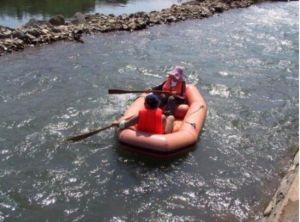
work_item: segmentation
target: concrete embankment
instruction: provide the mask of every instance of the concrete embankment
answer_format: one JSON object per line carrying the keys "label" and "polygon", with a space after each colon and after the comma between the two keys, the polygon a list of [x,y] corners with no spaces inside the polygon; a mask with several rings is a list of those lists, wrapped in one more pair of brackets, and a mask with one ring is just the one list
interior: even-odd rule
{"label": "concrete embankment", "polygon": [[125,14],[119,16],[111,15],[113,14],[107,15],[97,13],[93,15],[85,15],[79,12],[75,13],[74,18],[66,22],[64,17],[60,15],[53,17],[47,21],[41,21],[31,20],[23,26],[15,29],[7,27],[0,26],[0,55],[39,45],[47,44],[61,40],[74,40],[79,42],[83,42],[80,36],[84,33],[89,34],[97,32],[126,31],[132,31],[144,29],[150,26],[161,24],[167,24],[182,21],[189,19],[199,19],[209,17],[216,13],[220,13],[233,8],[244,8],[258,2],[258,0],[193,0],[195,1],[186,2],[180,5],[172,5],[170,8],[159,11],[154,11],[147,13],[143,12],[139,12],[127,15]]}
{"label": "concrete embankment", "polygon": [[299,222],[299,156],[298,152],[297,152],[289,169],[287,173],[283,178],[272,199],[267,207],[264,212],[264,217],[262,222]]}

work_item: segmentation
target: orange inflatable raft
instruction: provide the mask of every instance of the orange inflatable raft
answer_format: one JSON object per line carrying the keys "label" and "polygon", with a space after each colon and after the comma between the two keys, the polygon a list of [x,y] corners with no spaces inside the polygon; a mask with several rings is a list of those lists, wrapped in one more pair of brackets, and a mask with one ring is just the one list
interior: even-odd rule
{"label": "orange inflatable raft", "polygon": [[[141,152],[161,154],[168,154],[175,153],[186,150],[192,145],[196,143],[204,123],[207,111],[207,106],[203,97],[194,85],[187,85],[186,92],[187,104],[183,104],[178,106],[174,114],[175,118],[173,132],[169,134],[153,134],[141,131],[139,131],[133,126],[129,128],[118,131],[118,138],[120,142],[129,145],[130,149],[134,149]],[[137,115],[139,111],[144,107],[144,99],[147,94],[143,94],[131,104],[121,119],[134,115]]]}

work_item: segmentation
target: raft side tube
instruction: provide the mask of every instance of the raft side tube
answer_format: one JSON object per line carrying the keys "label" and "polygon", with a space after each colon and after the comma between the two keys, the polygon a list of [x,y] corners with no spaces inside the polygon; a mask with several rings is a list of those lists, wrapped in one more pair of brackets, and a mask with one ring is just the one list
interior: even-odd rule
{"label": "raft side tube", "polygon": [[[182,150],[186,147],[190,146],[196,143],[204,123],[206,116],[207,111],[207,107],[206,103],[204,99],[198,90],[194,85],[187,85],[186,92],[187,101],[188,109],[184,118],[175,119],[177,122],[181,122],[181,126],[179,127],[178,131],[168,134],[153,134],[136,130],[135,127],[132,127],[118,131],[118,138],[121,142],[126,144],[131,145],[137,149],[140,147],[141,149],[163,153],[168,153],[173,152],[177,150]],[[140,94],[142,95],[131,104],[128,108],[121,120],[128,116],[138,115],[139,111],[144,107],[144,99],[147,94]]]}

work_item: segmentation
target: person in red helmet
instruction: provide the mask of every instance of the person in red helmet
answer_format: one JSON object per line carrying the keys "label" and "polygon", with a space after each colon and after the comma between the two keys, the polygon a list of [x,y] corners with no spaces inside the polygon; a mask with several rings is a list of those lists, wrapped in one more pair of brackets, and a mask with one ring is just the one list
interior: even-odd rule
{"label": "person in red helmet", "polygon": [[119,128],[122,129],[129,127],[136,124],[136,128],[141,131],[158,134],[164,134],[171,133],[173,129],[174,117],[173,115],[165,116],[160,108],[159,109],[160,100],[157,95],[150,93],[152,94],[148,94],[145,98],[144,109],[140,110],[138,115],[133,117],[129,120],[123,120],[118,124]]}

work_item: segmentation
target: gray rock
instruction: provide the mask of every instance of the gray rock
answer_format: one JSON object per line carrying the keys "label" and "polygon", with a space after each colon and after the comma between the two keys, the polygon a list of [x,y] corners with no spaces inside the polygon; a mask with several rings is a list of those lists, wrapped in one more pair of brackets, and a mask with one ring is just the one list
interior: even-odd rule
{"label": "gray rock", "polygon": [[17,38],[18,39],[24,40],[26,37],[24,32],[20,30],[16,30],[15,32],[14,30],[13,37],[13,38]]}
{"label": "gray rock", "polygon": [[52,25],[57,26],[63,25],[65,24],[65,20],[63,15],[56,15],[49,19],[49,23]]}
{"label": "gray rock", "polygon": [[10,38],[9,37],[11,36],[12,32],[13,31],[7,30],[1,33],[0,34],[0,39]]}
{"label": "gray rock", "polygon": [[84,14],[80,12],[76,12],[73,17],[75,18],[72,20],[73,25],[74,24],[78,24],[86,22],[86,19]]}
{"label": "gray rock", "polygon": [[38,29],[32,28],[34,29],[29,29],[27,32],[31,35],[35,37],[39,37],[41,34],[41,33]]}

